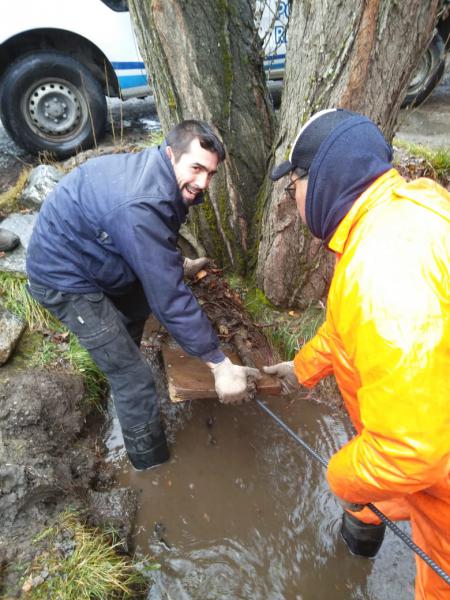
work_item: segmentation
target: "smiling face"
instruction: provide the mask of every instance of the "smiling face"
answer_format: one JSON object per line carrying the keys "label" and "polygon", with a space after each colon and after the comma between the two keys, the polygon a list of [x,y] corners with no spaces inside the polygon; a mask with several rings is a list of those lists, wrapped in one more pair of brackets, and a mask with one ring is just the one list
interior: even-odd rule
{"label": "smiling face", "polygon": [[182,154],[176,159],[172,149],[169,145],[166,151],[174,170],[176,179],[183,199],[189,204],[192,204],[196,197],[207,188],[212,178],[217,171],[219,160],[218,154],[205,149],[200,144],[198,138],[194,138],[190,144],[188,150]]}

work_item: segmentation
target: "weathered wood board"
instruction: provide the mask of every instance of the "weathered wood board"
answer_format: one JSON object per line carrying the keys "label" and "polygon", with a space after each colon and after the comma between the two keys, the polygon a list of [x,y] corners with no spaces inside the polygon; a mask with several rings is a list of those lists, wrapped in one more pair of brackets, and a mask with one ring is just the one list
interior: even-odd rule
{"label": "weathered wood board", "polygon": [[[217,399],[213,376],[208,368],[200,359],[187,355],[179,346],[172,341],[168,341],[162,344],[162,353],[168,384],[169,394],[172,402],[177,402],[200,399]],[[257,383],[257,390],[258,396],[267,395],[277,395],[281,393],[281,386],[276,378],[263,373],[261,379]],[[225,354],[236,364],[242,364],[237,355],[224,349]],[[266,363],[254,352],[254,362],[258,369]]]}

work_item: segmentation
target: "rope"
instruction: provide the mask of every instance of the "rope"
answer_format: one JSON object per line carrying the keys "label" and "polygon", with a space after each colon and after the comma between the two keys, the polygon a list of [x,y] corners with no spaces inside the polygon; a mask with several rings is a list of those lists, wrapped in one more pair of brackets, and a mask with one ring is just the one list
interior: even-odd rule
{"label": "rope", "polygon": [[[392,521],[373,504],[369,502],[366,506],[382,521],[413,551],[450,586],[450,576],[429,556],[418,546],[414,543],[412,539],[407,535]],[[264,404],[260,400],[255,399],[256,404],[265,412],[287,433],[313,457],[327,469],[328,462],[322,457],[291,429],[274,413]]]}

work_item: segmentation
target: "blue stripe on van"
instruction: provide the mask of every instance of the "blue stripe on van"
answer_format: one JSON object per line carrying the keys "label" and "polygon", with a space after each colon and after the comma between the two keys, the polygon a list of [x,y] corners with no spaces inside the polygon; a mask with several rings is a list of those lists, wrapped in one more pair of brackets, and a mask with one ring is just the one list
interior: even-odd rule
{"label": "blue stripe on van", "polygon": [[113,62],[111,63],[113,68],[116,69],[145,69],[145,66],[143,62],[123,62],[117,61],[119,62]]}
{"label": "blue stripe on van", "polygon": [[270,55],[265,57],[264,60],[267,61],[279,59],[284,59],[286,56],[286,54],[276,54],[274,55]]}
{"label": "blue stripe on van", "polygon": [[136,87],[144,86],[148,85],[147,77],[144,75],[128,75],[126,76],[118,76],[120,88],[124,89]]}

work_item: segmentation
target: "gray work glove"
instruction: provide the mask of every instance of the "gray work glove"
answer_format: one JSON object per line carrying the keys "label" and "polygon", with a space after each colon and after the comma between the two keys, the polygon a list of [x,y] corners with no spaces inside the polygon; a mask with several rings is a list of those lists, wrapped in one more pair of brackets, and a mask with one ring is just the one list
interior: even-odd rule
{"label": "gray work glove", "polygon": [[195,259],[190,259],[184,256],[183,265],[184,276],[188,278],[193,278],[203,267],[207,265],[210,260],[208,257],[203,257]]}
{"label": "gray work glove", "polygon": [[255,381],[261,378],[259,369],[233,364],[227,356],[223,361],[217,364],[211,363],[207,363],[213,374],[215,382],[215,389],[220,401],[225,404],[238,404],[250,401],[254,396],[256,390]]}
{"label": "gray work glove", "polygon": [[261,369],[267,374],[276,376],[280,382],[282,390],[282,394],[288,394],[299,390],[301,387],[294,372],[294,365],[293,361],[286,361],[270,366],[265,366]]}

